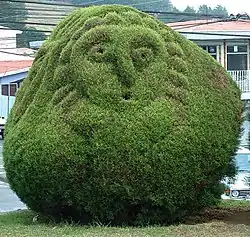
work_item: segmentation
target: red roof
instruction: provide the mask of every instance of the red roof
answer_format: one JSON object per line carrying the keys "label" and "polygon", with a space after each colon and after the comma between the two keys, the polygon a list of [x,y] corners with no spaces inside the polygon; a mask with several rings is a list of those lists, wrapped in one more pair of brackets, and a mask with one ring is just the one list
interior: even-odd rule
{"label": "red roof", "polygon": [[31,67],[31,66],[33,62],[33,60],[21,60],[23,61],[19,60],[21,61],[0,61],[0,73],[6,73],[14,71],[16,71],[27,68]]}
{"label": "red roof", "polygon": [[182,22],[177,22],[166,24],[169,26],[173,29],[175,30],[192,31],[250,31],[250,20],[233,20],[225,21],[219,20],[215,19],[217,20],[197,20]]}

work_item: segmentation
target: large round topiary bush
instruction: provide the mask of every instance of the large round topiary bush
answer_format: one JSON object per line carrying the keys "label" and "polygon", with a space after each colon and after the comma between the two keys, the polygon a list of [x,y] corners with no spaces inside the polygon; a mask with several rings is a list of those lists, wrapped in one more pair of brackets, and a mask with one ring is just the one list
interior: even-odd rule
{"label": "large round topiary bush", "polygon": [[19,92],[8,121],[4,146],[4,161],[8,180],[11,187],[28,207],[40,213],[55,217],[82,221],[97,220],[103,223],[122,224],[168,223],[174,221],[196,209],[212,205],[220,196],[218,183],[228,169],[237,146],[240,128],[242,107],[239,89],[226,72],[213,58],[197,46],[152,17],[129,7],[114,5],[80,9],[69,16],[59,24],[39,51],[32,67]]}

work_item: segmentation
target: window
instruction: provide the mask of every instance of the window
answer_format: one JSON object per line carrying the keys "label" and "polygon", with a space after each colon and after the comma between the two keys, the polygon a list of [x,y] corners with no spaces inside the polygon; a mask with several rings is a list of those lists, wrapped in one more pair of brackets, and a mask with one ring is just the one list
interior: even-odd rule
{"label": "window", "polygon": [[247,53],[247,46],[245,45],[236,45],[234,46],[227,46],[227,52],[230,53],[236,53],[241,52],[245,53],[243,52]]}
{"label": "window", "polygon": [[227,48],[227,69],[230,70],[247,70],[248,68],[248,52],[247,45],[228,45]]}
{"label": "window", "polygon": [[5,96],[15,96],[17,91],[17,84],[13,84],[15,83],[11,84],[6,84],[1,86],[1,89],[2,93],[1,94]]}
{"label": "window", "polygon": [[15,96],[17,91],[17,84],[10,84],[10,96]]}
{"label": "window", "polygon": [[8,96],[8,85],[2,85],[1,87],[1,91],[2,93],[1,94],[5,96]]}
{"label": "window", "polygon": [[211,56],[217,60],[217,46],[216,45],[212,45],[206,46],[202,45],[204,46],[200,46],[201,48],[208,52]]}

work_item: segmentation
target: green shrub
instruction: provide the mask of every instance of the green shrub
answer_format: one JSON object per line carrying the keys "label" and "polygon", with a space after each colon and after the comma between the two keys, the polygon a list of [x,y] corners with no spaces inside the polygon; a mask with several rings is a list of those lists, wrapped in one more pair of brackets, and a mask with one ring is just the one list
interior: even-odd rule
{"label": "green shrub", "polygon": [[237,146],[241,122],[242,105],[240,99],[240,91],[227,73],[214,59],[193,43],[150,16],[129,7],[115,5],[85,8],[78,10],[61,22],[39,51],[28,76],[24,81],[8,120],[3,154],[7,176],[11,187],[28,207],[45,215],[84,222],[97,220],[103,223],[120,224],[139,224],[170,223],[200,208],[212,205],[219,200],[220,194],[219,181],[226,174]]}

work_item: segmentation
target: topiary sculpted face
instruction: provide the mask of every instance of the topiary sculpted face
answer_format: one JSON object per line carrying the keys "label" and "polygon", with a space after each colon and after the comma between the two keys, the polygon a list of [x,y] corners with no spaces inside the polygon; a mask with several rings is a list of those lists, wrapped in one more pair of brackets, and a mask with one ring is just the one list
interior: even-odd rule
{"label": "topiary sculpted face", "polygon": [[238,143],[241,110],[240,93],[235,84],[220,65],[211,57],[197,46],[153,18],[132,8],[121,6],[102,6],[82,9],[70,15],[58,25],[51,36],[42,46],[29,73],[18,93],[14,107],[8,120],[7,131],[4,146],[4,160],[8,179],[12,188],[22,200],[33,210],[49,215],[84,221],[95,218],[103,222],[110,222],[114,224],[127,223],[132,224],[170,222],[192,210],[214,203],[220,195],[216,188],[219,181],[225,174]]}
{"label": "topiary sculpted face", "polygon": [[[111,11],[102,18],[94,16],[85,21],[82,27],[70,37],[70,41],[66,41],[66,45],[60,54],[59,61],[60,67],[57,67],[58,75],[55,76],[60,81],[56,82],[54,77],[53,81],[57,84],[55,89],[61,89],[63,85],[61,77],[67,78],[67,85],[74,83],[74,89],[82,96],[90,101],[94,100],[95,103],[108,104],[112,103],[112,107],[122,108],[127,101],[141,99],[150,101],[167,96],[165,91],[159,92],[156,87],[141,92],[140,87],[148,88],[154,85],[162,88],[162,84],[156,84],[160,77],[161,82],[168,84],[169,96],[179,100],[185,95],[185,88],[188,84],[188,81],[182,73],[186,68],[186,63],[182,58],[184,55],[180,46],[171,40],[164,41],[165,30],[161,29],[162,25],[151,18],[142,14],[130,10],[119,14]],[[65,41],[60,38],[51,45],[47,42],[47,51],[56,44],[61,48]],[[165,76],[158,72],[164,68],[164,70],[170,69]],[[174,89],[181,86],[182,92]],[[59,102],[56,96],[55,99],[55,103]],[[169,74],[175,79],[169,79]]]}

